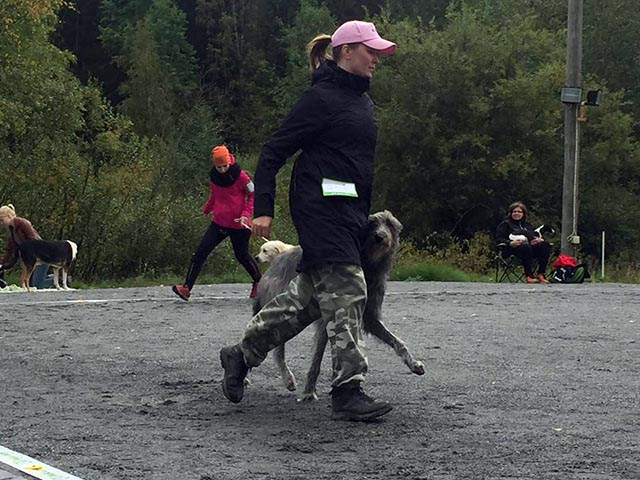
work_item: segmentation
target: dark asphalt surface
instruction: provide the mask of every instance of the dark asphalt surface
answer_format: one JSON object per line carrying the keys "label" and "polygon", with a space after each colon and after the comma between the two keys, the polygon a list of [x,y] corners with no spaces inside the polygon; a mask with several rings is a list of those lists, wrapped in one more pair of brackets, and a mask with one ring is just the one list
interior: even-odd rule
{"label": "dark asphalt surface", "polygon": [[[427,366],[425,376],[413,376],[388,347],[368,339],[370,374],[365,385],[368,394],[391,401],[396,408],[379,424],[336,423],[329,418],[330,360],[326,355],[316,403],[303,405],[281,386],[271,358],[253,372],[243,403],[231,405],[221,395],[218,349],[237,340],[250,316],[249,285],[197,286],[191,303],[175,298],[168,287],[0,294],[0,444],[87,480],[336,479],[640,479],[640,286],[615,284],[552,285],[391,282],[384,307],[386,323]],[[305,332],[289,344],[288,357],[292,369],[301,380],[307,366],[311,332]]]}

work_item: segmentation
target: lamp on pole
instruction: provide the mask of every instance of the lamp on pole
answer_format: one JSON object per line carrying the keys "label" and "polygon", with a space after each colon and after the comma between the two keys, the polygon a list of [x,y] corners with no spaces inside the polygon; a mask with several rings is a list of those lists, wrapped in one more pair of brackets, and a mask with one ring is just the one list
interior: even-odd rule
{"label": "lamp on pole", "polygon": [[561,99],[564,104],[564,162],[562,212],[561,252],[567,254],[575,254],[575,250],[581,241],[577,231],[578,206],[579,150],[578,113],[582,98],[581,79],[582,49],[583,0],[568,0],[567,59],[566,84],[562,91]]}

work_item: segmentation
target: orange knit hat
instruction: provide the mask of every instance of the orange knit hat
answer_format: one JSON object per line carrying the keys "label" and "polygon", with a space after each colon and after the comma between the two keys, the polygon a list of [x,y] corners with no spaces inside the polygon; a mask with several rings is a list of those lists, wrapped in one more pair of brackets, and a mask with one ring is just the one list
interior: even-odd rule
{"label": "orange knit hat", "polygon": [[219,145],[214,147],[211,152],[211,156],[214,166],[219,166],[228,164],[232,163],[231,160],[231,156],[229,151],[227,147],[223,145]]}

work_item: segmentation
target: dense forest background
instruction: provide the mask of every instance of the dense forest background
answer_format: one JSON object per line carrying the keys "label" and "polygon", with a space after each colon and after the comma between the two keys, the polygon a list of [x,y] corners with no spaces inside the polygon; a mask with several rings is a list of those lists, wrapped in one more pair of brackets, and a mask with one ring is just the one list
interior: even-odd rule
{"label": "dense forest background", "polygon": [[[479,237],[488,239],[511,201],[522,200],[530,206],[534,220],[560,225],[563,163],[563,107],[558,97],[565,78],[567,4],[557,0],[390,0],[384,1],[298,0],[3,0],[0,4],[0,203],[14,203],[19,215],[29,218],[46,238],[73,238],[81,248],[75,272],[83,279],[118,278],[183,271],[208,222],[199,209],[208,192],[209,153],[214,144],[227,143],[245,169],[252,174],[260,147],[310,80],[304,46],[317,33],[331,33],[340,22],[355,18],[373,20],[382,34],[399,45],[396,53],[383,59],[373,77],[371,96],[376,105],[379,128],[374,209],[390,208],[405,225],[404,240],[417,250],[444,250]],[[636,0],[584,0],[583,88],[604,90],[602,106],[589,109],[581,130],[580,216],[581,256],[599,256],[600,231],[607,231],[609,262],[637,266],[640,261],[640,14]],[[295,243],[285,201],[290,166],[281,171],[275,237]],[[218,249],[208,267],[219,270],[235,268],[229,248]]]}

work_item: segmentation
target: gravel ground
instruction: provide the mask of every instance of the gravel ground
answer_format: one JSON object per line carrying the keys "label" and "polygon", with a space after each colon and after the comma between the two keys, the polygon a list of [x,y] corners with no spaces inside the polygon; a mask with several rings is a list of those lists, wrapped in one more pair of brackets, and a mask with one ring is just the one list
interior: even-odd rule
{"label": "gravel ground", "polygon": [[[247,285],[197,286],[192,301],[187,303],[175,298],[168,287],[3,294],[0,299],[0,445],[25,454],[87,480],[338,479],[640,479],[640,347],[639,336],[640,286],[615,284],[552,285],[391,282],[385,302],[385,323],[406,342],[416,357],[424,362],[428,371],[423,377],[412,375],[388,347],[371,340],[367,343],[371,371],[366,383],[367,394],[391,401],[396,408],[380,422],[369,424],[335,422],[329,418],[330,361],[327,355],[319,382],[319,402],[304,405],[282,387],[271,358],[253,372],[243,402],[232,406],[221,394],[218,349],[237,340],[251,313]],[[291,368],[302,379],[309,358],[311,331],[294,338],[287,351]]]}

